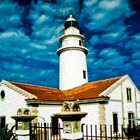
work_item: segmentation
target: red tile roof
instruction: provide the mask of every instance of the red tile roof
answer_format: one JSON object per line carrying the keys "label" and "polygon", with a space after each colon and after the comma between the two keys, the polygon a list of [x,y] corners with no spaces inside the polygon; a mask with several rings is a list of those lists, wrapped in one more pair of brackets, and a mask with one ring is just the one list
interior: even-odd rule
{"label": "red tile roof", "polygon": [[101,93],[108,88],[122,77],[114,77],[116,78],[112,78],[103,80],[96,81],[94,82],[90,82],[75,88],[69,90],[63,91],[64,95],[65,95],[66,99],[73,100],[81,99],[85,99],[98,98],[100,93]]}
{"label": "red tile roof", "polygon": [[77,87],[69,90],[62,91],[56,88],[47,87],[35,85],[27,84],[23,83],[11,82],[10,83],[32,94],[36,96],[37,96],[38,99],[37,100],[57,101],[71,100],[84,99],[88,99],[99,98],[99,94],[101,93],[108,88],[122,77],[114,77],[116,78],[112,78],[103,80],[96,81],[94,82],[90,82]]}
{"label": "red tile roof", "polygon": [[22,83],[13,82],[9,82],[12,84],[32,94],[36,96],[37,96],[38,100],[47,100],[51,101],[56,100],[54,101],[60,100],[58,101],[64,100],[64,98],[61,90],[60,90],[56,88],[47,87],[43,86],[34,85]]}

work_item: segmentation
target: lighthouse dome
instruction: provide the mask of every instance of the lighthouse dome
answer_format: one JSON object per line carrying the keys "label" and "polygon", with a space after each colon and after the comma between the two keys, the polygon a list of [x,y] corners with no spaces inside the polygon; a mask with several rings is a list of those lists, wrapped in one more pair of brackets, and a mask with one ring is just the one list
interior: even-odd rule
{"label": "lighthouse dome", "polygon": [[69,28],[70,27],[74,27],[78,28],[78,23],[76,19],[75,19],[71,14],[67,20],[66,19],[65,25],[65,29]]}

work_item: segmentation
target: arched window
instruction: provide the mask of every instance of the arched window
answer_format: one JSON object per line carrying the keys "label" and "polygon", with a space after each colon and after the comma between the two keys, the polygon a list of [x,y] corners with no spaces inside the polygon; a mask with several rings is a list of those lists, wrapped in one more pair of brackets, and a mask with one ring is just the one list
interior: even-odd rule
{"label": "arched window", "polygon": [[0,99],[3,100],[4,100],[5,96],[5,91],[3,89],[0,93]]}

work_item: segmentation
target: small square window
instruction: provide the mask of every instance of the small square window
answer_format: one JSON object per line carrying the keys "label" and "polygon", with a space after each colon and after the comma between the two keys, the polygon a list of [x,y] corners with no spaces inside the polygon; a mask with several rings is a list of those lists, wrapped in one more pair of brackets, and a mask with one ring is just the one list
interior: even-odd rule
{"label": "small square window", "polygon": [[132,101],[131,92],[131,88],[127,88],[126,91],[127,89],[127,101]]}

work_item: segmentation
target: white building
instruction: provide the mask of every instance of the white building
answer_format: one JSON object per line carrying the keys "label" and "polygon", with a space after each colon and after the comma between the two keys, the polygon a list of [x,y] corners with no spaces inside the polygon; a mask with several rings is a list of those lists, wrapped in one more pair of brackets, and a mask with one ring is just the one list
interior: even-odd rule
{"label": "white building", "polygon": [[14,116],[22,111],[26,114],[27,113],[38,116],[37,119],[42,122],[50,122],[54,118],[53,114],[60,112],[64,101],[77,101],[80,105],[81,111],[88,113],[86,117],[82,119],[82,123],[91,124],[106,124],[108,125],[113,124],[114,133],[118,128],[120,124],[130,124],[131,126],[140,124],[139,120],[140,118],[140,93],[138,89],[134,83],[128,75],[101,80],[100,81],[88,82],[88,78],[86,60],[86,55],[88,51],[84,44],[84,37],[78,29],[78,23],[71,15],[65,23],[65,27],[64,34],[60,38],[60,42],[62,43],[62,47],[57,50],[57,53],[60,57],[60,89],[49,87],[45,87],[36,85],[32,85],[24,83],[20,83],[2,80],[0,84],[0,122],[3,127],[6,124],[12,124],[16,122],[10,116]]}

